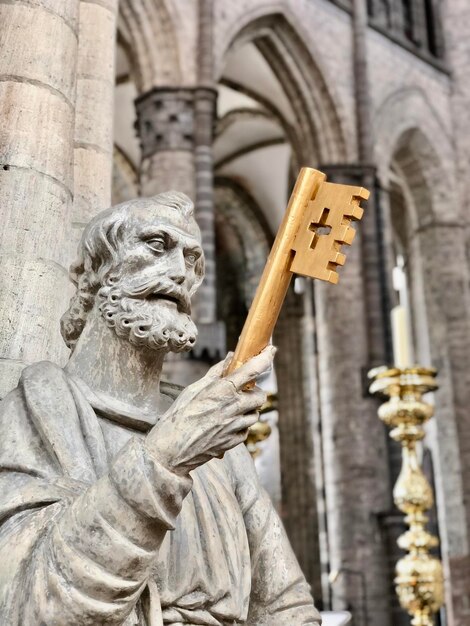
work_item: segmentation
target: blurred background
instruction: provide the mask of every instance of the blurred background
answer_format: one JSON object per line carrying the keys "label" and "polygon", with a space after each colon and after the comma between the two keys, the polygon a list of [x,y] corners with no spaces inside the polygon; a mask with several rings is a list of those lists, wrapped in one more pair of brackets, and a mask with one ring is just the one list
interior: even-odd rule
{"label": "blurred background", "polygon": [[262,481],[281,515],[292,544],[320,609],[352,610],[355,626],[405,626],[410,620],[398,605],[393,587],[394,566],[401,553],[395,542],[406,526],[393,502],[392,489],[400,468],[400,451],[377,418],[378,400],[368,394],[367,370],[393,362],[389,313],[397,303],[405,308],[414,362],[439,368],[439,389],[433,396],[437,416],[430,423],[422,452],[423,464],[437,499],[431,515],[431,530],[439,536],[446,580],[446,604],[438,623],[459,626],[470,625],[470,282],[468,217],[470,137],[470,4],[465,0],[124,0],[33,0],[0,5],[0,204],[3,214],[0,321],[0,382],[2,395],[12,387],[25,363],[46,358],[63,363],[67,356],[57,325],[71,295],[66,272],[84,224],[105,206],[171,189],[184,191],[194,199],[207,259],[207,277],[194,308],[201,335],[193,355],[168,361],[166,378],[185,385],[234,348],[299,169],[306,165],[326,172],[330,181],[367,187],[372,193],[338,287],[297,278],[288,295],[273,340],[279,349],[273,373],[262,383],[271,395],[265,418],[273,433],[259,445],[255,461]]}

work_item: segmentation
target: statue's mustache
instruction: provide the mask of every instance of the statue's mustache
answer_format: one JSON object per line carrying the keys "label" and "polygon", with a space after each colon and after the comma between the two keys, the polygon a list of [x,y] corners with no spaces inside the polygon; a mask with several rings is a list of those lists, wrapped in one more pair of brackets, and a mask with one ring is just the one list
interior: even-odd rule
{"label": "statue's mustache", "polygon": [[145,299],[158,298],[160,297],[173,300],[175,301],[179,310],[189,315],[191,312],[191,303],[188,291],[175,283],[159,276],[158,278],[150,278],[135,284],[122,284],[121,289],[122,295],[131,298]]}

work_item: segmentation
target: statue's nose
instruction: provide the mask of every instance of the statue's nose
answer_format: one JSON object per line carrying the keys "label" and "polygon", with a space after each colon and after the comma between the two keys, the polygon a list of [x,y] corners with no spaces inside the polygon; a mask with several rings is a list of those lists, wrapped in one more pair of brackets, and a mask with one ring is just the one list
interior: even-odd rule
{"label": "statue's nose", "polygon": [[178,273],[179,274],[172,275],[171,277],[174,282],[180,285],[184,282],[185,276]]}
{"label": "statue's nose", "polygon": [[176,284],[180,285],[184,282],[186,275],[186,271],[185,260],[183,252],[179,249],[175,249],[172,254],[170,263],[169,264],[170,268],[169,274],[169,278],[175,282]]}

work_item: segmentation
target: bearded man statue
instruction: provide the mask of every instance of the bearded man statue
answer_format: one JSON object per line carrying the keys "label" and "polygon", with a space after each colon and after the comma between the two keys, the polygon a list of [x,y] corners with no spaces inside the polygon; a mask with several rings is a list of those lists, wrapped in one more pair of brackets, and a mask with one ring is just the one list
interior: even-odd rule
{"label": "bearded man statue", "polygon": [[164,355],[191,349],[198,333],[190,315],[190,299],[204,277],[204,258],[192,203],[184,194],[170,192],[151,198],[131,201],[100,213],[85,229],[71,276],[77,290],[62,321],[62,334],[73,353],[64,369],[45,361],[24,368],[18,387],[5,398],[0,417],[0,619],[1,626],[236,626],[315,626],[321,622],[277,514],[259,483],[252,462],[243,443],[266,397],[260,389],[243,390],[271,366],[274,350],[269,347],[230,376],[223,376],[226,361],[214,366],[203,378],[182,391],[160,381]]}

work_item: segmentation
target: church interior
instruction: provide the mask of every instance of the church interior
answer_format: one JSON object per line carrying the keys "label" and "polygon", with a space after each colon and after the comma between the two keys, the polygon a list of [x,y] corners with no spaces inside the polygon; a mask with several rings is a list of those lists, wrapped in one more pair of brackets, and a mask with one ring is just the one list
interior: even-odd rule
{"label": "church interior", "polygon": [[[67,272],[84,225],[103,208],[172,189],[186,193],[194,202],[206,259],[206,278],[193,308],[200,338],[189,355],[170,355],[164,369],[167,380],[186,386],[235,348],[300,167],[322,170],[331,182],[364,187],[371,193],[337,286],[298,276],[293,280],[272,339],[278,350],[272,372],[261,381],[269,399],[261,414],[260,441],[250,444],[259,477],[274,503],[320,611],[351,611],[354,626],[407,626],[411,618],[399,602],[394,583],[396,563],[405,552],[396,543],[408,526],[393,497],[402,466],[401,446],[377,416],[386,396],[371,392],[372,377],[387,367],[417,368],[418,375],[432,377],[425,400],[435,408],[418,448],[419,464],[434,495],[426,527],[440,542],[430,552],[443,565],[443,600],[434,617],[436,626],[470,626],[470,240],[469,236],[470,88],[470,4],[464,0],[66,0],[60,7],[52,0],[0,1],[0,205],[2,212],[0,284],[0,394],[10,391],[26,364],[45,359],[62,364],[68,356],[57,323],[71,296]],[[393,311],[399,308],[406,341],[398,364]]]}

